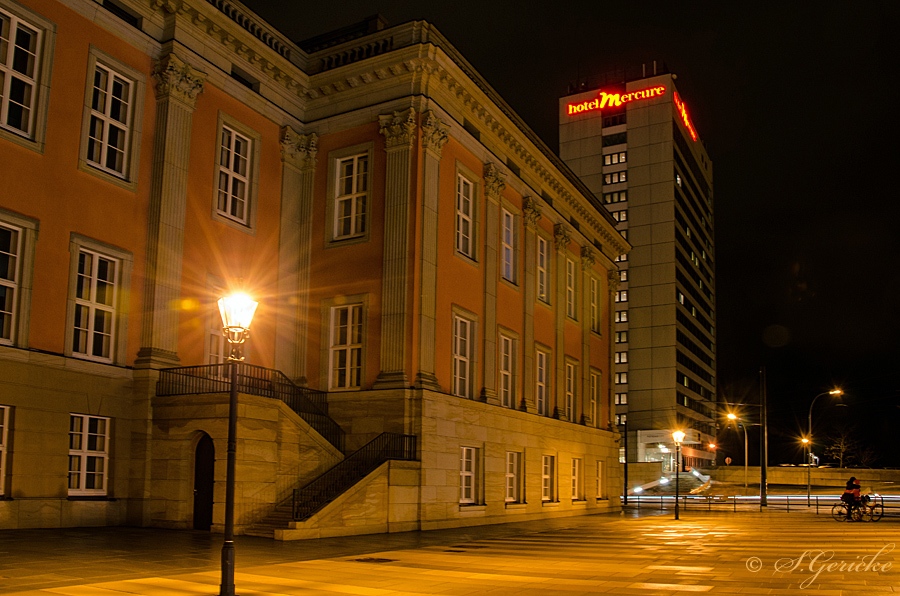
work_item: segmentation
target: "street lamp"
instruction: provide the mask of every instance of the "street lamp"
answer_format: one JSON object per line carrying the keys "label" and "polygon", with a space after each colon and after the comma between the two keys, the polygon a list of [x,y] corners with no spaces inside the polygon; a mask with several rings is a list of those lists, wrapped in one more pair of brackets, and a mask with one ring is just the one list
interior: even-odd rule
{"label": "street lamp", "polygon": [[676,455],[675,459],[676,473],[675,508],[675,519],[679,520],[679,476],[681,464],[681,444],[685,437],[685,433],[680,430],[672,432],[672,437],[676,447]]}
{"label": "street lamp", "polygon": [[748,482],[748,443],[747,438],[746,425],[742,423],[739,425],[736,423],[741,419],[733,413],[728,413],[727,418],[737,424],[735,425],[740,427],[743,432],[744,440],[744,487],[747,488]]}
{"label": "street lamp", "polygon": [[220,596],[235,596],[234,577],[234,524],[235,478],[238,377],[238,363],[243,360],[242,346],[249,334],[249,327],[259,303],[242,292],[218,299],[218,305],[223,324],[223,333],[231,348],[229,357],[230,367],[230,391],[227,448],[226,489],[224,539],[221,557],[221,573]]}
{"label": "street lamp", "polygon": [[807,437],[808,441],[807,462],[807,501],[808,507],[811,506],[811,458],[812,436],[812,412],[813,406],[818,398],[826,395],[835,396],[839,396],[843,395],[843,390],[836,388],[829,391],[821,393],[815,396],[810,404],[808,416],[808,432]]}

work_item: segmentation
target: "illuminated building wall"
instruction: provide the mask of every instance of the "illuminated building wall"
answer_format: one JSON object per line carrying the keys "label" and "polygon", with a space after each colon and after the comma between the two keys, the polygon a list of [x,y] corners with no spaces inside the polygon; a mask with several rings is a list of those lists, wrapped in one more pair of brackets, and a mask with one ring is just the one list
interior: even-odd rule
{"label": "illuminated building wall", "polygon": [[666,73],[595,87],[559,99],[560,155],[602,202],[616,222],[616,226],[634,247],[619,263],[619,283],[615,291],[614,388],[616,419],[623,431],[627,421],[629,461],[662,460],[658,437],[676,428],[693,429],[692,442],[684,451],[687,462],[702,465],[715,459],[703,446],[714,440],[716,380],[714,211],[711,161],[690,117],[690,105],[677,92],[674,75]]}

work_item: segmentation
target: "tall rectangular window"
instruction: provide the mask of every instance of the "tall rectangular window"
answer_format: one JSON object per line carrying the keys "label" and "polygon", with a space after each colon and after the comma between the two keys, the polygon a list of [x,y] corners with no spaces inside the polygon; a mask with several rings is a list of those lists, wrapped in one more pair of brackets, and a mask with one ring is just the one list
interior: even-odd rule
{"label": "tall rectangular window", "polygon": [[22,234],[20,229],[0,223],[0,344],[12,344],[14,340],[14,331],[16,327],[16,308],[19,288],[21,243]]}
{"label": "tall rectangular window", "polygon": [[536,372],[535,378],[536,380],[535,397],[537,413],[545,416],[549,415],[549,393],[550,389],[549,376],[549,366],[550,358],[547,352],[540,350],[536,350],[535,354]]}
{"label": "tall rectangular window", "polygon": [[541,498],[543,502],[550,502],[555,500],[555,456],[549,455],[542,455],[541,483]]}
{"label": "tall rectangular window", "polygon": [[91,110],[87,143],[87,162],[93,166],[119,177],[125,177],[127,171],[132,123],[135,84],[133,80],[103,64],[96,63],[94,67],[90,106]]}
{"label": "tall rectangular window", "polygon": [[566,259],[566,315],[571,318],[576,318],[576,310],[577,306],[576,301],[576,265],[574,261],[570,259]]}
{"label": "tall rectangular window", "polygon": [[599,281],[595,278],[591,277],[590,282],[590,326],[591,330],[598,333],[601,331],[600,316],[601,300],[599,286]]}
{"label": "tall rectangular window", "polygon": [[514,283],[517,281],[516,276],[516,246],[517,242],[516,225],[516,218],[512,213],[504,209],[501,215],[502,226],[501,247],[501,265],[502,277],[507,280]]}
{"label": "tall rectangular window", "polygon": [[628,372],[616,372],[615,375],[615,384],[628,384]]}
{"label": "tall rectangular window", "polygon": [[466,398],[472,399],[474,347],[474,322],[459,315],[453,315],[453,367],[452,390],[454,395]]}
{"label": "tall rectangular window", "polygon": [[250,172],[252,144],[250,139],[227,125],[223,124],[221,128],[218,179],[218,195],[217,210],[218,214],[226,218],[245,225],[249,225]]}
{"label": "tall rectangular window", "polygon": [[598,371],[592,371],[590,374],[590,394],[589,403],[590,415],[594,426],[597,427],[600,425],[599,417],[600,413],[598,407],[600,403],[601,381],[601,373]]}
{"label": "tall rectangular window", "polygon": [[473,447],[461,447],[460,462],[460,493],[459,502],[462,504],[473,504],[477,503],[478,495],[478,468],[478,449]]}
{"label": "tall rectangular window", "polygon": [[536,269],[537,277],[536,282],[538,299],[546,302],[550,301],[549,291],[550,285],[550,255],[549,242],[544,238],[538,235],[537,240],[537,265]]}
{"label": "tall rectangular window", "polygon": [[68,495],[103,495],[107,494],[108,468],[109,418],[75,414],[70,414]]}
{"label": "tall rectangular window", "polygon": [[571,483],[571,500],[584,500],[583,481],[583,459],[577,458],[572,458]]}
{"label": "tall rectangular window", "polygon": [[565,383],[565,409],[566,419],[574,422],[576,397],[577,377],[577,367],[573,363],[567,362],[565,365],[565,372],[566,376]]}
{"label": "tall rectangular window", "polygon": [[362,356],[363,350],[363,309],[361,304],[343,306],[331,308],[330,380],[329,388],[333,390],[338,389],[352,389],[361,387]]}
{"label": "tall rectangular window", "polygon": [[510,337],[501,334],[499,344],[499,386],[501,403],[504,407],[515,408],[516,404],[516,384],[517,380],[516,375],[516,340]]}
{"label": "tall rectangular window", "polygon": [[72,354],[100,361],[112,361],[116,328],[117,289],[119,261],[81,247],[78,254],[78,261],[76,282],[72,344]]}
{"label": "tall rectangular window", "polygon": [[456,251],[474,260],[475,256],[474,234],[475,230],[475,199],[474,195],[475,187],[474,183],[461,174],[457,174],[456,220]]}
{"label": "tall rectangular window", "polygon": [[0,9],[0,126],[13,132],[30,138],[34,137],[34,123],[39,85],[37,78],[40,66],[40,55],[42,31],[23,21],[13,14]]}
{"label": "tall rectangular window", "polygon": [[369,161],[368,152],[343,158],[337,160],[336,167],[336,172],[333,239],[338,240],[359,237],[365,235],[367,230],[369,179],[368,165]]}
{"label": "tall rectangular window", "polygon": [[596,489],[595,493],[597,499],[606,499],[605,482],[605,471],[602,460],[598,460],[596,463]]}
{"label": "tall rectangular window", "polygon": [[9,407],[0,405],[0,497],[5,494],[6,465],[9,428]]}
{"label": "tall rectangular window", "polygon": [[518,452],[506,452],[506,459],[505,482],[505,502],[510,503],[522,502],[522,479],[523,477],[521,468],[522,462],[522,454]]}

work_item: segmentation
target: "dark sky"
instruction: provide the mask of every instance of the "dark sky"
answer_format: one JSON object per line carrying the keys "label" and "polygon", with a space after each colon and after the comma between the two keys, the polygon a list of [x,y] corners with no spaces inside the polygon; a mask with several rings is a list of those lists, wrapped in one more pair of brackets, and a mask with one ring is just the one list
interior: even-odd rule
{"label": "dark sky", "polygon": [[834,408],[824,397],[814,405],[815,437],[835,432],[840,425],[857,426],[860,438],[882,452],[882,464],[900,465],[900,450],[889,447],[900,421],[900,255],[898,162],[900,63],[896,40],[900,33],[900,3],[865,1],[783,2],[769,11],[759,3],[710,2],[534,1],[399,1],[286,2],[273,0],[243,0],[293,40],[305,39],[381,13],[392,25],[422,18],[434,24],[553,150],[557,150],[557,101],[572,81],[657,60],[678,75],[678,86],[714,164],[716,222],[719,398],[728,401],[757,401],[759,368],[765,366],[768,379],[771,463],[788,459],[789,446],[805,426],[812,397],[838,384],[847,392],[847,408]]}

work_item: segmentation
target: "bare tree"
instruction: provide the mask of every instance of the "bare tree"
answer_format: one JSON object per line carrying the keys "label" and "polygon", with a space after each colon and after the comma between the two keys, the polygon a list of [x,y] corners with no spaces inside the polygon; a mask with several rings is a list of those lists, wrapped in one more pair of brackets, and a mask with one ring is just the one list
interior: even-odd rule
{"label": "bare tree", "polygon": [[825,454],[831,458],[836,459],[840,468],[844,468],[846,463],[859,451],[860,446],[855,437],[852,429],[841,429],[838,433],[830,437],[830,442],[825,449]]}

